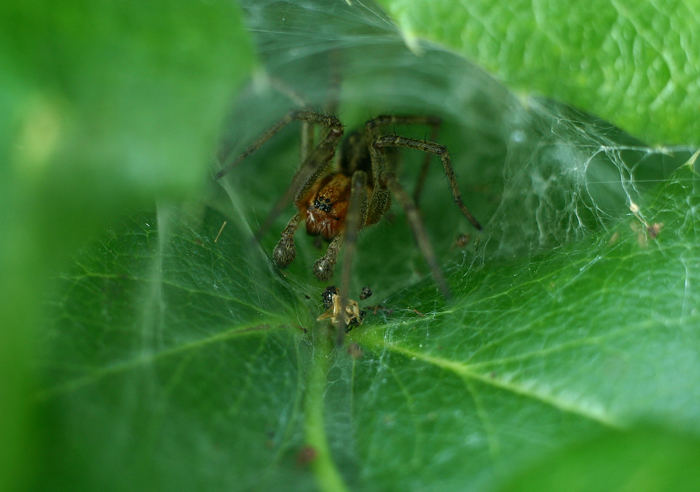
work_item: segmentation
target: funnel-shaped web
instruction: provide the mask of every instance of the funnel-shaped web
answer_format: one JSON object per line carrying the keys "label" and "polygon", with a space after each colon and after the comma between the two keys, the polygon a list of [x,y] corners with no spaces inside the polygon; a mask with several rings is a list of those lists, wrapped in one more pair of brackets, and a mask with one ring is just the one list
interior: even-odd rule
{"label": "funnel-shaped web", "polygon": [[[220,161],[212,164],[212,175],[251,144],[269,126],[299,105],[336,112],[347,131],[380,114],[430,114],[442,118],[439,141],[449,149],[462,196],[484,228],[475,232],[455,205],[438,158],[433,158],[419,205],[427,233],[454,297],[449,302],[439,293],[399,205],[359,236],[348,296],[357,300],[362,287],[369,286],[375,295],[359,302],[366,318],[335,348],[326,322],[315,321],[324,310],[320,296],[327,286],[313,277],[310,266],[322,253],[301,230],[297,235],[297,258],[285,271],[274,267],[270,257],[293,207],[284,210],[257,244],[251,240],[289,184],[305,151],[300,124],[291,124],[229,172],[201,206],[160,205],[156,212],[133,217],[82,254],[62,279],[52,308],[55,321],[44,333],[47,349],[41,367],[52,375],[37,399],[54,421],[50,466],[86,488],[122,483],[127,470],[131,489],[267,490],[470,490],[495,489],[537,460],[569,489],[574,464],[599,471],[587,474],[592,489],[631,483],[653,469],[654,478],[670,484],[682,466],[684,480],[694,479],[686,460],[698,460],[694,435],[700,433],[699,281],[697,167],[691,147],[652,148],[592,116],[538,96],[517,96],[466,60],[437,46],[421,43],[420,56],[410,49],[387,17],[370,1],[241,1],[261,61],[247,88],[234,99],[222,131]],[[400,148],[399,182],[410,192],[420,171],[424,155]],[[429,140],[430,128],[397,127],[388,133]],[[660,442],[664,453],[644,453]],[[687,434],[680,439],[668,426]]]}

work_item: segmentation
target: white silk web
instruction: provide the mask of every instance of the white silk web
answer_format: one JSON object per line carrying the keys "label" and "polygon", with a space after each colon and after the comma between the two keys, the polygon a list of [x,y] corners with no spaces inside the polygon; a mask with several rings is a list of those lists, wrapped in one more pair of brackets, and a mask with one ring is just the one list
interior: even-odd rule
{"label": "white silk web", "polygon": [[[368,1],[339,2],[250,0],[241,2],[259,54],[260,68],[236,103],[224,134],[227,150],[222,162],[226,163],[290,109],[303,103],[323,111],[337,98],[337,113],[349,130],[377,114],[396,113],[435,114],[444,119],[438,140],[448,146],[467,205],[485,226],[484,233],[476,233],[461,217],[452,201],[437,160],[426,184],[421,206],[428,230],[443,265],[470,269],[479,265],[521,255],[534,255],[605,229],[637,203],[644,211],[645,193],[688,158],[693,148],[650,148],[607,123],[563,105],[533,96],[517,96],[461,57],[425,42],[410,50],[398,30],[377,6]],[[288,128],[269,142],[245,163],[237,167],[229,192],[254,231],[285,188],[298,163],[298,129]],[[405,272],[399,276],[401,286],[428,273],[406,227],[391,233],[397,222],[405,222],[391,214],[380,224],[362,233],[355,274],[381,287],[383,279],[376,271]],[[404,186],[412,188],[422,157],[404,153],[402,172]],[[392,128],[395,133],[427,139],[427,128]],[[285,214],[268,233],[265,247],[270,248],[287,218]],[[319,251],[301,246],[299,253],[303,263],[310,266]],[[408,255],[372,254],[374,247],[378,251],[411,249]],[[461,233],[472,239],[465,249],[455,243]]]}

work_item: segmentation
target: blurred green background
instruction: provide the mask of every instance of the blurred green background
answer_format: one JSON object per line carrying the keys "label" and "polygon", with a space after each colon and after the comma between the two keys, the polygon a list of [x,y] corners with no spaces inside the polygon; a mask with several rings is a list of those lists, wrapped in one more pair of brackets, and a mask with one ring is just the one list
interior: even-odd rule
{"label": "blurred green background", "polygon": [[[0,323],[0,490],[201,490],[323,489],[392,490],[536,489],[541,490],[694,490],[700,482],[691,467],[700,457],[699,331],[698,184],[696,168],[698,45],[693,6],[668,0],[628,12],[603,2],[550,4],[539,11],[527,3],[490,7],[488,1],[457,7],[448,2],[380,1],[387,14],[371,1],[265,1],[175,3],[158,2],[7,2],[0,7],[0,214]],[[363,354],[330,347],[317,317],[322,285],[308,273],[318,252],[307,238],[299,237],[299,258],[286,273],[273,270],[267,257],[287,216],[279,218],[259,249],[249,238],[288,183],[298,157],[298,128],[287,129],[217,185],[211,174],[301,99],[321,110],[332,96],[334,78],[341,79],[339,115],[349,129],[376,114],[402,112],[440,115],[445,122],[439,138],[450,150],[468,205],[487,227],[482,235],[470,230],[451,206],[444,179],[434,170],[421,205],[428,229],[456,297],[450,304],[438,295],[399,207],[360,239],[352,292],[369,283],[383,307],[348,338]],[[421,157],[406,155],[401,176],[410,188]],[[392,128],[394,132],[425,139],[424,129]],[[472,236],[466,249],[454,244],[459,232]]]}
{"label": "blurred green background", "polygon": [[201,195],[223,116],[253,64],[251,41],[242,24],[240,8],[233,2],[185,3],[164,1],[148,2],[12,2],[0,6],[0,114],[0,156],[0,207],[2,218],[0,236],[1,279],[0,318],[2,322],[0,403],[2,446],[0,450],[0,490],[14,490],[38,469],[38,449],[44,439],[32,410],[38,375],[34,370],[36,341],[47,321],[44,316],[48,283],[76,251],[120,217],[143,207],[151,208],[156,200],[181,200]]}

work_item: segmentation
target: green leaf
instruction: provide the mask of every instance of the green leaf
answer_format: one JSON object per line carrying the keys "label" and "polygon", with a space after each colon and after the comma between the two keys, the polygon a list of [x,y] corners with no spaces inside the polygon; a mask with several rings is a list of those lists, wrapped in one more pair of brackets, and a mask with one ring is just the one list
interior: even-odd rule
{"label": "green leaf", "polygon": [[700,33],[697,28],[700,8],[696,3],[676,0],[629,2],[608,0],[531,2],[527,1],[494,2],[487,0],[456,2],[449,0],[379,0],[399,25],[404,37],[415,46],[417,37],[436,42],[474,61],[515,90],[527,95],[540,94],[570,104],[614,123],[637,137],[652,143],[699,143],[700,124],[696,115],[700,104]]}
{"label": "green leaf", "polygon": [[[227,104],[251,68],[251,46],[243,29],[237,7],[223,2],[184,4],[163,0],[146,5],[132,1],[115,5],[107,1],[87,2],[76,0],[55,5],[50,1],[11,3],[3,6],[3,64],[13,67],[12,73],[3,75],[2,81],[15,98],[3,100],[16,144],[8,154],[16,177],[35,184],[57,179],[66,190],[49,189],[61,199],[83,203],[86,194],[104,208],[114,200],[123,205],[123,197],[184,196],[201,187],[209,165],[207,158],[218,136],[221,120],[227,111]],[[78,190],[79,197],[70,196]]]}
{"label": "green leaf", "polygon": [[[696,435],[699,394],[693,382],[700,373],[695,347],[698,341],[698,293],[692,287],[698,274],[696,210],[698,178],[689,167],[684,167],[657,193],[650,214],[664,224],[662,233],[650,244],[645,232],[631,230],[626,218],[611,232],[532,259],[493,266],[465,279],[464,292],[468,292],[461,303],[438,312],[358,332],[357,343],[376,353],[387,367],[380,385],[376,372],[357,387],[359,395],[372,395],[364,407],[371,416],[381,415],[390,422],[362,421],[368,435],[387,435],[381,430],[395,425],[400,440],[391,446],[404,452],[372,461],[377,480],[386,485],[397,478],[377,464],[388,458],[396,462],[413,459],[416,464],[430,459],[430,444],[443,451],[444,469],[433,465],[427,471],[435,482],[444,477],[446,486],[474,485],[513,465],[548,446],[558,446],[607,429],[624,429],[645,418],[677,424]],[[398,413],[396,397],[403,392],[410,410],[406,416]],[[443,431],[438,436],[422,429],[431,429],[431,417]],[[665,479],[680,480],[670,471]]]}
{"label": "green leaf", "polygon": [[[64,294],[53,302],[58,323],[51,333],[51,353],[43,370],[53,375],[51,382],[39,396],[49,414],[64,416],[52,433],[47,464],[54,471],[45,475],[54,488],[81,486],[89,489],[110,484],[117,491],[125,487],[112,473],[125,473],[132,489],[250,488],[257,483],[275,483],[281,472],[266,467],[284,456],[284,449],[299,438],[299,425],[309,348],[297,334],[308,315],[292,322],[298,303],[259,254],[247,254],[249,239],[229,224],[218,242],[213,242],[224,219],[210,210],[203,217],[191,216],[188,224],[174,210],[137,218],[101,241],[62,281]],[[75,439],[82,441],[75,453],[67,452]],[[242,256],[230,257],[229,251],[238,251]],[[104,460],[108,467],[92,466]]]}
{"label": "green leaf", "polygon": [[[155,210],[128,219],[76,254],[74,263],[61,274],[47,303],[49,321],[39,330],[41,354],[34,359],[43,382],[35,397],[40,418],[41,460],[36,489],[335,490],[477,490],[506,488],[523,476],[541,478],[549,463],[561,476],[580,467],[599,465],[601,456],[621,459],[618,477],[631,477],[644,449],[658,444],[672,456],[689,456],[700,431],[698,335],[698,185],[694,149],[679,147],[659,151],[635,140],[606,123],[561,105],[533,98],[527,106],[462,58],[426,44],[418,59],[367,2],[305,3],[256,0],[245,5],[247,23],[255,33],[265,68],[242,93],[223,133],[228,162],[293,105],[296,94],[323,108],[336,70],[342,73],[340,116],[349,134],[355,125],[382,112],[432,114],[444,118],[438,141],[448,146],[466,202],[485,226],[483,234],[467,229],[437,168],[431,171],[421,203],[422,216],[455,298],[448,302],[439,295],[397,203],[381,222],[361,233],[349,296],[356,298],[360,287],[368,284],[376,294],[361,304],[367,313],[363,324],[350,331],[344,347],[333,347],[330,326],[315,320],[324,311],[319,298],[325,286],[309,273],[320,251],[300,232],[295,263],[282,272],[268,258],[292,207],[274,222],[259,246],[251,237],[288,184],[298,162],[298,128],[287,128],[237,167],[197,205],[159,203]],[[696,484],[668,460],[653,459],[658,490]],[[408,189],[418,172],[422,156],[402,151],[401,180]],[[387,131],[425,139],[426,129],[397,127]],[[465,247],[454,240],[468,230],[472,241]]]}
{"label": "green leaf", "polygon": [[563,450],[547,458],[518,474],[501,490],[514,491],[554,491],[564,489],[574,491],[603,490],[634,490],[641,491],[664,490],[694,490],[700,480],[696,464],[700,454],[700,443],[696,438],[662,430],[649,425],[626,432],[608,431]]}
{"label": "green leaf", "polygon": [[33,424],[30,400],[33,376],[26,366],[33,356],[37,326],[43,325],[40,307],[45,298],[48,280],[70,255],[119,216],[152,203],[154,199],[181,199],[200,193],[207,177],[223,117],[233,96],[253,65],[252,47],[236,5],[225,1],[180,3],[164,0],[150,2],[69,1],[6,1],[0,5],[0,259],[0,320],[4,329],[0,337],[0,368],[6,376],[0,384],[0,436],[0,490],[16,490],[33,469],[33,446],[43,437]]}
{"label": "green leaf", "polygon": [[[53,309],[57,323],[45,335],[52,347],[42,366],[52,377],[38,397],[54,422],[49,457],[51,484],[80,484],[90,489],[107,484],[122,488],[115,472],[137,488],[269,488],[284,482],[289,488],[306,489],[316,480],[321,489],[334,490],[347,486],[371,490],[487,487],[533,457],[600,432],[624,429],[650,417],[698,433],[700,359],[698,355],[698,290],[697,214],[698,176],[686,165],[656,193],[647,213],[664,227],[655,239],[630,228],[638,219],[622,218],[613,230],[535,258],[501,262],[463,276],[459,268],[449,272],[459,298],[451,305],[426,296],[426,285],[412,287],[383,301],[384,309],[351,332],[347,343],[363,353],[357,359],[331,347],[329,333],[313,319],[322,311],[317,289],[287,284],[270,266],[264,251],[250,245],[247,233],[230,221],[215,241],[225,217],[209,209],[201,215],[167,209],[129,222],[82,255],[62,281]],[[661,462],[660,487],[680,480],[672,463]],[[614,455],[613,440],[597,447]],[[301,293],[317,294],[309,301]]]}

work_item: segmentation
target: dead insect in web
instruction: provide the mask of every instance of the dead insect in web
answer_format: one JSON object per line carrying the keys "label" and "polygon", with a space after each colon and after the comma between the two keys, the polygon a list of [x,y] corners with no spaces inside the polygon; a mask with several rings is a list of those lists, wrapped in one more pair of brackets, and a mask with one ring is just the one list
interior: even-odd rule
{"label": "dead insect in web", "polygon": [[317,318],[317,321],[330,320],[332,324],[338,328],[344,328],[345,332],[349,332],[353,327],[362,323],[364,313],[360,311],[358,302],[352,299],[346,299],[346,303],[344,309],[341,303],[341,298],[339,290],[333,286],[329,286],[322,292],[322,300],[326,311]]}
{"label": "dead insect in web", "polygon": [[322,301],[326,309],[330,309],[332,307],[334,298],[338,295],[338,289],[334,286],[329,286],[322,292]]}

